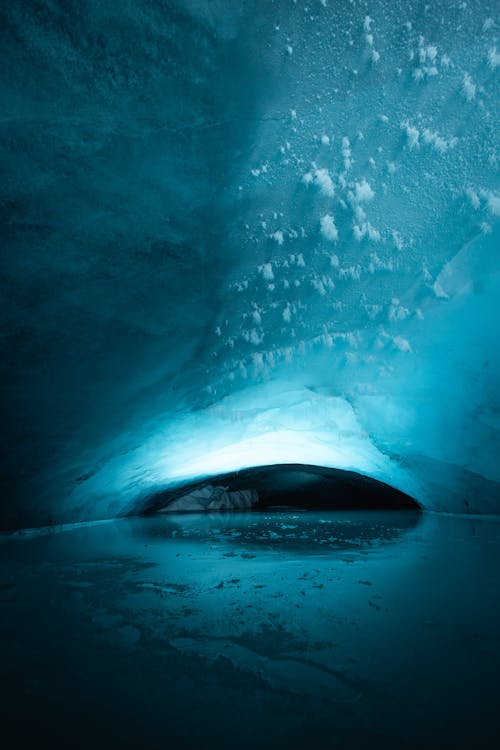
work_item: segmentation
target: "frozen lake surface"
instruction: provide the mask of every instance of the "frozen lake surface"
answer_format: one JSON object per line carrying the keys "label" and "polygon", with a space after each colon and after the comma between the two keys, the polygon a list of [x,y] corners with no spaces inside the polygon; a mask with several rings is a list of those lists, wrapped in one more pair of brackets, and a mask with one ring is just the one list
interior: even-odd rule
{"label": "frozen lake surface", "polygon": [[411,511],[306,512],[294,511],[135,518],[34,535],[0,536],[0,629],[4,691],[2,703],[3,748],[16,746],[185,748],[324,747],[351,748],[493,747],[499,731],[500,614],[499,602],[500,522],[430,515]]}

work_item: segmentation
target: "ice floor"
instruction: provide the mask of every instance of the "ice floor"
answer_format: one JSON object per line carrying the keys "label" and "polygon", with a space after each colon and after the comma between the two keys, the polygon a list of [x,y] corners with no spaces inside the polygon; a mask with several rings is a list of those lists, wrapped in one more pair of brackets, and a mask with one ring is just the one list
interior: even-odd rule
{"label": "ice floor", "polygon": [[0,578],[2,665],[2,747],[215,748],[355,748],[494,747],[500,729],[499,706],[500,630],[500,522],[428,515],[411,511],[307,512],[292,511],[125,519],[47,534],[0,536]]}

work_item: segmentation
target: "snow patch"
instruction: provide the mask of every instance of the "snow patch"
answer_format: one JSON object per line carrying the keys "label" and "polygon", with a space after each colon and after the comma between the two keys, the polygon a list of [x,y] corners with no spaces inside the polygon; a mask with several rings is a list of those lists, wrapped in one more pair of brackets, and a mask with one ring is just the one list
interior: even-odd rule
{"label": "snow patch", "polygon": [[467,188],[465,192],[470,201],[471,205],[475,210],[479,209],[480,205],[480,200],[476,192],[471,188]]}
{"label": "snow patch", "polygon": [[374,199],[375,194],[373,190],[364,177],[361,182],[355,184],[355,195],[356,199],[359,203],[364,202],[368,202]]}
{"label": "snow patch", "polygon": [[398,250],[402,250],[404,246],[403,240],[401,235],[397,230],[393,230],[392,233],[392,238],[395,246]]}
{"label": "snow patch", "polygon": [[352,166],[351,151],[349,138],[345,135],[342,139],[342,147],[341,151],[343,159],[344,164],[344,168],[347,172]]}
{"label": "snow patch", "polygon": [[500,195],[492,192],[493,191],[485,191],[484,195],[486,199],[487,206],[490,213],[496,216],[500,217]]}
{"label": "snow patch", "polygon": [[328,197],[334,197],[335,193],[335,186],[327,168],[316,168],[313,164],[313,170],[303,175],[302,180],[306,185],[313,183],[319,187],[322,194]]}
{"label": "snow patch", "polygon": [[264,279],[268,281],[272,281],[274,279],[274,275],[271,263],[266,263],[259,267]]}
{"label": "snow patch", "polygon": [[393,300],[393,303],[389,309],[388,318],[392,321],[400,321],[406,319],[410,315],[410,311],[406,308],[400,305],[397,300]]}
{"label": "snow patch", "polygon": [[436,66],[438,50],[436,46],[432,45],[426,45],[423,36],[420,36],[418,43],[418,51],[416,54],[412,51],[410,55],[410,60],[417,59],[417,66],[413,72],[413,78],[417,81],[421,81],[429,77],[433,77],[438,75],[438,69]]}
{"label": "snow patch", "polygon": [[500,53],[498,53],[496,47],[489,49],[488,56],[488,63],[489,67],[493,70],[500,66]]}
{"label": "snow patch", "polygon": [[465,73],[463,80],[462,87],[462,92],[466,100],[470,102],[475,98],[476,94],[476,86],[473,82],[469,74]]}
{"label": "snow patch", "polygon": [[426,127],[422,132],[422,141],[433,148],[440,153],[444,153],[458,144],[458,137],[453,137],[449,139],[439,135],[436,131],[432,131]]}
{"label": "snow patch", "polygon": [[359,265],[355,266],[351,266],[347,268],[338,268],[338,275],[340,279],[347,280],[345,279],[360,280],[361,270]]}
{"label": "snow patch", "polygon": [[409,342],[401,336],[397,336],[393,337],[392,341],[395,348],[402,352],[413,352]]}
{"label": "snow patch", "polygon": [[408,141],[408,145],[411,151],[412,150],[419,147],[419,140],[420,134],[417,128],[411,125],[406,121],[401,124],[401,128],[405,131]]}
{"label": "snow patch", "polygon": [[259,334],[256,329],[252,329],[250,333],[249,338],[250,343],[254,345],[255,346],[257,346],[261,344],[263,340],[263,334]]}
{"label": "snow patch", "polygon": [[368,267],[369,273],[373,274],[377,271],[385,271],[392,272],[394,268],[392,259],[390,258],[385,260],[379,257],[376,252],[370,255],[370,262]]}
{"label": "snow patch", "polygon": [[333,197],[335,192],[334,184],[329,174],[328,170],[324,168],[321,168],[316,170],[314,177],[315,184],[319,186],[322,193],[328,197]]}
{"label": "snow patch", "polygon": [[377,242],[381,241],[381,233],[368,222],[365,222],[360,225],[356,224],[353,227],[353,235],[357,241],[361,241],[365,237],[372,241]]}
{"label": "snow patch", "polygon": [[320,229],[321,233],[326,240],[333,242],[337,241],[338,237],[338,231],[334,222],[334,218],[331,214],[327,214],[322,216],[320,220]]}
{"label": "snow patch", "polygon": [[320,279],[316,277],[311,280],[311,282],[312,286],[318,291],[321,296],[327,295],[326,294],[326,290],[324,285],[321,279]]}

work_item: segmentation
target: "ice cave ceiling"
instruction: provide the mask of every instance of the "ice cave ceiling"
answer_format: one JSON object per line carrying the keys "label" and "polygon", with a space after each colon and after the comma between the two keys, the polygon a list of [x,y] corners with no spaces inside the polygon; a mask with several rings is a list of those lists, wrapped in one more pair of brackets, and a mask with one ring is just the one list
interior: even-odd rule
{"label": "ice cave ceiling", "polygon": [[500,513],[500,421],[499,98],[500,50],[498,0],[123,0],[13,0],[0,8],[2,284],[2,523],[4,527],[104,517],[130,511],[149,494],[182,480],[258,464],[300,462],[359,471],[404,490],[429,509],[458,512]]}

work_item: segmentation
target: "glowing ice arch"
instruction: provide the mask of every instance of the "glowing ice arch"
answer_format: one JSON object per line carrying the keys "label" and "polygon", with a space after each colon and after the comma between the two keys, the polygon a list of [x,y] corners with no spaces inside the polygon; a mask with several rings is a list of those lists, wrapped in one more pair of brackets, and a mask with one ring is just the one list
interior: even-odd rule
{"label": "glowing ice arch", "polygon": [[191,480],[255,466],[286,463],[291,464],[301,463],[355,471],[381,480],[410,493],[417,491],[415,484],[388,456],[381,452],[360,425],[352,407],[344,398],[317,394],[304,387],[284,390],[283,382],[256,385],[226,398],[217,404],[202,412],[184,417],[175,427],[178,434],[174,444],[170,439],[168,452],[155,461],[153,472],[160,483],[173,484],[183,480]]}

